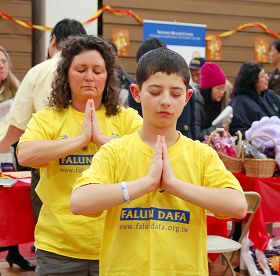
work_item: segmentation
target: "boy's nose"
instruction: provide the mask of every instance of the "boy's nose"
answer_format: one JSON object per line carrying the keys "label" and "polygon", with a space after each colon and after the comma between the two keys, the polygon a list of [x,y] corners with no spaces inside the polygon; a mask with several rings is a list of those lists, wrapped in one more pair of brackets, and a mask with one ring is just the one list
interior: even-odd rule
{"label": "boy's nose", "polygon": [[163,94],[162,98],[161,99],[161,105],[164,106],[170,106],[170,99],[169,95]]}

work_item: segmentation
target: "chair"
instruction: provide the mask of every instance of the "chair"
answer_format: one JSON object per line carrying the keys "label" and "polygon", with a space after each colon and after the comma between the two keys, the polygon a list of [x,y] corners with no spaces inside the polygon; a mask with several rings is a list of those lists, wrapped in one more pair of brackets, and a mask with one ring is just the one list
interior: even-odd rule
{"label": "chair", "polygon": [[[256,192],[244,192],[248,205],[248,209],[247,214],[249,214],[248,219],[243,228],[241,234],[239,241],[237,242],[228,238],[222,237],[223,236],[209,235],[207,237],[207,247],[208,253],[220,253],[225,260],[227,264],[224,274],[227,271],[228,267],[233,275],[237,275],[236,274],[232,266],[231,262],[236,251],[238,251],[241,247],[241,242],[248,232],[251,223],[256,211],[261,203],[261,196]],[[225,253],[232,252],[231,258],[229,260]]]}

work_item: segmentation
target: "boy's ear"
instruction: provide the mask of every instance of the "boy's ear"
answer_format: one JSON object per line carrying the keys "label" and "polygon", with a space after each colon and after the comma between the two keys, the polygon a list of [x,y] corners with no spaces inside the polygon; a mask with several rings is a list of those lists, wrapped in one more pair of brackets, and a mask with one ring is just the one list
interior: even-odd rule
{"label": "boy's ear", "polygon": [[186,93],[185,105],[186,105],[192,96],[193,94],[193,90],[192,89],[188,89]]}
{"label": "boy's ear", "polygon": [[142,102],[140,100],[140,89],[138,85],[136,84],[131,84],[130,87],[130,91],[134,99],[137,103],[138,103]]}

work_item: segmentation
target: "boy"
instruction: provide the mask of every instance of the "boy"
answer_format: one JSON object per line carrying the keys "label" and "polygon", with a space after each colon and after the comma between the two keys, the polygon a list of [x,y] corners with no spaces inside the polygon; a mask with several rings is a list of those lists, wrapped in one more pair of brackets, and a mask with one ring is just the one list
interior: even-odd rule
{"label": "boy", "polygon": [[211,148],[196,141],[192,141],[176,131],[176,122],[192,94],[192,90],[187,90],[189,79],[189,71],[185,60],[178,54],[169,49],[159,48],[146,53],[139,61],[136,74],[137,84],[131,85],[131,91],[136,101],[141,102],[143,113],[143,126],[139,132],[113,141],[103,146],[93,159],[91,167],[76,182],[76,190],[72,193],[71,204],[72,212],[76,214],[97,215],[108,208],[101,252],[101,275],[135,275],[139,276],[156,275],[208,275],[207,262],[205,208],[220,216],[240,218],[245,216],[247,205],[239,183],[226,169],[216,153]]}

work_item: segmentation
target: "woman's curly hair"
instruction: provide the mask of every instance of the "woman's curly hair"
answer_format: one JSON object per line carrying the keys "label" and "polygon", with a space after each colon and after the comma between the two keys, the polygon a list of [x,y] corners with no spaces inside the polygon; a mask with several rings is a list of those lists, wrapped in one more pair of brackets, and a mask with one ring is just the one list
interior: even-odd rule
{"label": "woman's curly hair", "polygon": [[58,65],[52,85],[52,90],[51,95],[49,98],[49,106],[54,107],[60,110],[68,107],[72,99],[71,91],[68,80],[68,71],[75,56],[85,51],[95,50],[99,52],[104,59],[107,73],[107,78],[104,90],[102,96],[102,103],[106,109],[106,114],[108,116],[117,114],[120,110],[120,83],[117,71],[118,66],[116,54],[112,48],[112,46],[102,39],[92,35],[86,35],[82,36],[69,37],[63,44],[62,47],[61,58]]}

